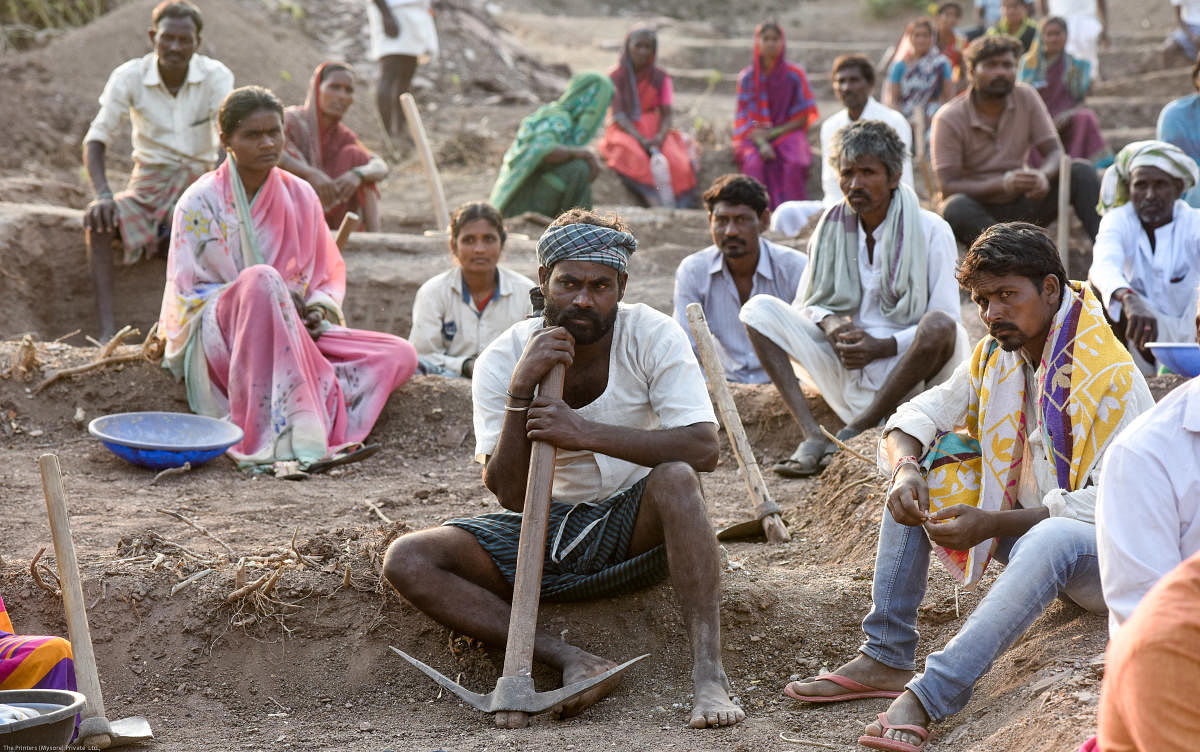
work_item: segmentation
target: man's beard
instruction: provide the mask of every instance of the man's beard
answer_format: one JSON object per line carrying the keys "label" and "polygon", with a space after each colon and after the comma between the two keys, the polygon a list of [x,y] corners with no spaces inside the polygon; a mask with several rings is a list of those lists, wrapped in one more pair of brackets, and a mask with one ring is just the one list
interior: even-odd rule
{"label": "man's beard", "polygon": [[989,333],[999,344],[1002,350],[1009,352],[1014,352],[1022,348],[1029,338],[1025,336],[1020,330],[1014,327],[1002,327],[998,331],[989,329]]}
{"label": "man's beard", "polygon": [[[543,314],[545,322],[548,326],[562,326],[570,333],[578,345],[590,345],[600,340],[613,329],[618,310],[615,306],[608,316],[603,317],[594,311],[580,308],[572,305],[560,310],[551,299],[547,298]],[[589,323],[584,324],[570,319],[583,319]]]}

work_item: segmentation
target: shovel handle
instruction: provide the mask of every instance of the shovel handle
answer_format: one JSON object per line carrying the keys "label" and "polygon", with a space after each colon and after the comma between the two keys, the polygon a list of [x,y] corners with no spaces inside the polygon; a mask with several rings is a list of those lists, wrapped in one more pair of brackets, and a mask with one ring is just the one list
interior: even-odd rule
{"label": "shovel handle", "polygon": [[[105,718],[105,709],[83,596],[78,565],[73,543],[59,461],[57,455],[48,453],[40,456],[38,462],[41,473],[46,504],[62,589],[62,594],[71,643],[78,689],[88,698],[82,715],[82,719]],[[106,738],[100,743],[96,740],[83,740],[89,744],[103,748],[108,746]]]}
{"label": "shovel handle", "polygon": [[344,216],[336,233],[335,240],[335,244],[340,252],[343,250],[350,236],[358,227],[360,220],[359,216],[353,212],[347,212]]}

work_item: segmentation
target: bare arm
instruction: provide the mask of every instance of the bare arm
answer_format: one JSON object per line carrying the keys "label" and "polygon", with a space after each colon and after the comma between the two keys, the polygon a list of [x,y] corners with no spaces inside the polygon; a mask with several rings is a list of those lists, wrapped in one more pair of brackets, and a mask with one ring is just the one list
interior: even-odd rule
{"label": "bare arm", "polygon": [[767,136],[768,140],[773,141],[786,134],[794,131],[806,128],[811,119],[807,116],[802,118],[797,118],[772,128],[767,131]]}
{"label": "bare arm", "polygon": [[660,145],[664,142],[672,124],[672,108],[668,105],[664,105],[659,108],[660,112],[660,124],[654,140],[656,144]]}
{"label": "bare arm", "polygon": [[947,196],[954,194],[961,193],[980,201],[987,203],[1005,203],[1013,198],[1005,186],[1005,176],[983,177],[974,178],[961,175],[961,169],[955,168],[941,168],[936,171],[936,175],[943,194]]}
{"label": "bare arm", "polygon": [[389,173],[389,167],[385,160],[373,154],[367,163],[356,168],[363,181],[369,183],[376,183],[386,178]]}
{"label": "bare arm", "polygon": [[883,104],[894,109],[897,109],[900,99],[900,87],[899,83],[892,82],[888,82],[884,88],[883,97]]}
{"label": "bare arm", "polygon": [[112,192],[107,179],[105,162],[106,152],[106,144],[100,141],[88,141],[85,146],[86,156],[86,168],[96,195]]}
{"label": "bare arm", "polygon": [[613,119],[616,124],[636,140],[642,148],[648,151],[648,142],[637,129],[634,123],[625,112],[619,112],[614,115]]}
{"label": "bare arm", "polygon": [[100,232],[115,232],[118,228],[118,217],[113,194],[107,179],[105,165],[106,143],[95,140],[86,142],[86,167],[95,192],[96,198],[85,207],[84,226],[89,230]]}

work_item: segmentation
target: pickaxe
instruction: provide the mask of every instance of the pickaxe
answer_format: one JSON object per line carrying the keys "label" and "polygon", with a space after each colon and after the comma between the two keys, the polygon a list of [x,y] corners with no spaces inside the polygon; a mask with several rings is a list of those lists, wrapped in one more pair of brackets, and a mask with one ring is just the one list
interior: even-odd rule
{"label": "pickaxe", "polygon": [[[539,713],[566,702],[627,669],[649,655],[642,655],[600,674],[550,692],[536,692],[532,678],[532,667],[550,501],[557,448],[547,443],[534,441],[531,448],[530,463],[518,550],[518,555],[503,671],[493,691],[487,694],[471,692],[439,672],[396,648],[391,649],[472,707],[490,713],[503,711],[509,713],[507,727],[518,727],[528,724],[527,715]],[[555,365],[543,380],[539,390],[539,395],[561,399],[566,366]]]}

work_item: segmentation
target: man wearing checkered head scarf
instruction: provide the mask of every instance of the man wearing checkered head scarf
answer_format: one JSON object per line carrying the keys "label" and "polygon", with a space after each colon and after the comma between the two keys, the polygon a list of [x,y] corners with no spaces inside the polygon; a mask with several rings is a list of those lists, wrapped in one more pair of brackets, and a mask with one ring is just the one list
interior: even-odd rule
{"label": "man wearing checkered head scarf", "polygon": [[[411,603],[445,626],[499,647],[505,644],[532,441],[546,441],[557,448],[541,587],[542,599],[584,600],[621,594],[670,576],[692,644],[694,697],[689,725],[699,728],[734,725],[746,715],[731,699],[721,660],[719,554],[697,475],[714,469],[718,455],[716,422],[704,380],[686,335],[673,319],[645,305],[623,303],[628,261],[638,244],[620,219],[577,209],[561,215],[538,241],[539,281],[545,300],[544,316],[522,320],[492,342],[477,359],[472,382],[477,461],[484,465],[484,482],[504,511],[448,521],[443,526],[400,537],[389,548],[384,567],[385,578]],[[604,672],[617,663],[568,644],[552,633],[538,634],[534,658],[562,672],[564,686]],[[613,689],[606,682],[554,711],[559,718],[577,714]],[[557,364],[566,366],[563,398],[539,394],[539,385]],[[639,651],[633,645],[612,645],[606,652],[620,661]],[[499,713],[498,725],[523,725],[524,714]]]}

